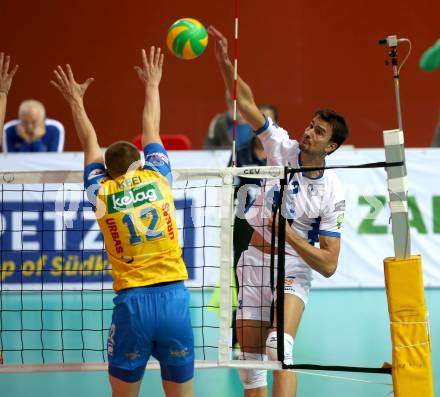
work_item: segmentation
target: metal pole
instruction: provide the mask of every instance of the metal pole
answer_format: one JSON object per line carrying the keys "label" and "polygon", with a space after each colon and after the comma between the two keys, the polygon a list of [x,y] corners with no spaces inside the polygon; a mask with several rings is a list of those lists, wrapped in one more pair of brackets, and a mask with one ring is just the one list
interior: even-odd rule
{"label": "metal pole", "polygon": [[408,258],[411,254],[410,230],[409,226],[407,196],[408,196],[408,184],[405,160],[403,126],[400,97],[399,82],[399,73],[397,53],[397,46],[399,41],[396,36],[390,36],[379,41],[379,44],[387,44],[390,48],[389,56],[391,61],[386,61],[386,64],[391,64],[393,69],[393,75],[395,94],[398,130],[384,131],[384,137],[385,155],[387,163],[392,162],[403,162],[402,167],[395,167],[387,168],[388,186],[390,201],[391,216],[395,255],[396,258]]}
{"label": "metal pole", "polygon": [[396,107],[397,113],[398,128],[403,131],[403,126],[401,108],[400,98],[399,81],[399,77],[397,63],[397,57],[395,66],[393,63],[394,84],[395,90]]}

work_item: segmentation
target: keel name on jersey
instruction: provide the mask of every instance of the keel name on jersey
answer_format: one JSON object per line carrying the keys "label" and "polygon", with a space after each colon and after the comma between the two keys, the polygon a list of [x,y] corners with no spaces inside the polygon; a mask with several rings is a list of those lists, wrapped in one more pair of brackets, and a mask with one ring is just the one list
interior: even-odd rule
{"label": "keel name on jersey", "polygon": [[84,182],[90,200],[94,206],[97,220],[104,238],[107,253],[111,264],[115,291],[128,288],[143,286],[164,282],[183,280],[188,278],[187,271],[182,259],[174,213],[175,209],[171,188],[171,171],[167,154],[162,145],[152,144],[144,148],[146,163],[144,168],[135,170],[113,180],[107,175],[103,164],[95,163],[86,166]]}

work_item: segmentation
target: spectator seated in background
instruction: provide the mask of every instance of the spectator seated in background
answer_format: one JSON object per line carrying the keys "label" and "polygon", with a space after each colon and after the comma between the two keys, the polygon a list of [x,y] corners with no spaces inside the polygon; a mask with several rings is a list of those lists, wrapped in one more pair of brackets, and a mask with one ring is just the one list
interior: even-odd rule
{"label": "spectator seated in background", "polygon": [[62,152],[64,147],[64,127],[60,122],[55,120],[46,118],[44,105],[39,101],[31,99],[23,101],[19,106],[18,119],[7,122],[4,127],[3,142],[3,152]]}
{"label": "spectator seated in background", "polygon": [[[215,115],[210,123],[206,140],[203,148],[207,150],[224,149],[230,149],[232,145],[233,119],[233,101],[227,90],[225,97],[228,111]],[[236,143],[237,148],[249,142],[252,137],[252,127],[246,123],[239,112],[237,110],[237,120]]]}

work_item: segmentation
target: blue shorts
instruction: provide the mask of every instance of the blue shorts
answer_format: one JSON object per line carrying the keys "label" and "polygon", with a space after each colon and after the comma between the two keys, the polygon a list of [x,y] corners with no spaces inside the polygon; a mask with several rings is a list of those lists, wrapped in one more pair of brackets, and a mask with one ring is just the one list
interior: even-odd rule
{"label": "blue shorts", "polygon": [[194,369],[194,341],[189,310],[189,293],[182,281],[170,284],[153,287],[141,287],[122,290],[114,299],[115,306],[113,310],[112,322],[109,333],[107,347],[109,363],[109,374],[126,382],[138,382],[143,376],[146,364],[152,354],[160,363],[162,380],[183,383],[193,378]]}

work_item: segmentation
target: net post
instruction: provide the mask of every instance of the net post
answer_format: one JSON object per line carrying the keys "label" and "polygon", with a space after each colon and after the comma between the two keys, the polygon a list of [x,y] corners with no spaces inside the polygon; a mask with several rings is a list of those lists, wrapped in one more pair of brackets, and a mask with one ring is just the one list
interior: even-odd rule
{"label": "net post", "polygon": [[395,397],[409,397],[416,394],[428,397],[434,396],[430,344],[429,325],[426,317],[427,311],[424,296],[423,274],[421,256],[411,256],[410,234],[407,197],[408,193],[408,182],[404,151],[404,135],[401,129],[383,131],[386,163],[403,162],[403,165],[396,167],[387,167],[387,179],[389,194],[395,257],[385,258],[384,263],[385,282],[390,322],[393,361],[392,370],[394,393]]}
{"label": "net post", "polygon": [[384,268],[388,307],[390,318],[390,326],[392,346],[392,374],[395,397],[410,397],[415,396],[434,397],[431,355],[431,345],[428,316],[424,295],[423,274],[421,259],[420,255],[414,255],[409,258],[399,259],[394,257],[384,258]]}
{"label": "net post", "polygon": [[221,227],[220,274],[220,311],[218,353],[218,360],[220,365],[230,361],[229,347],[230,331],[232,311],[231,287],[232,283],[231,271],[233,262],[233,196],[234,192],[233,187],[233,175],[226,169],[222,179],[221,198]]}
{"label": "net post", "polygon": [[386,163],[403,162],[402,166],[386,168],[387,174],[387,179],[389,194],[392,223],[392,230],[394,245],[395,256],[398,258],[408,258],[411,252],[410,233],[408,218],[408,206],[407,202],[408,188],[408,182],[404,151],[404,135],[401,129],[383,131]]}

